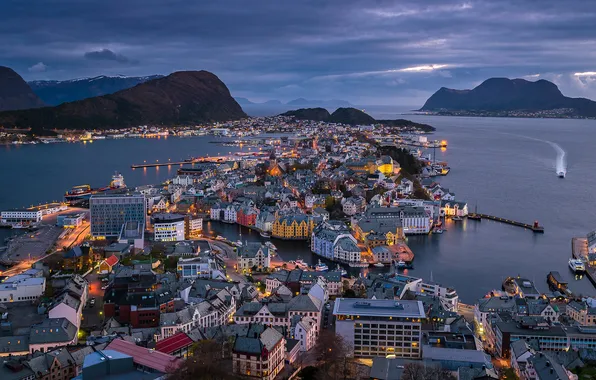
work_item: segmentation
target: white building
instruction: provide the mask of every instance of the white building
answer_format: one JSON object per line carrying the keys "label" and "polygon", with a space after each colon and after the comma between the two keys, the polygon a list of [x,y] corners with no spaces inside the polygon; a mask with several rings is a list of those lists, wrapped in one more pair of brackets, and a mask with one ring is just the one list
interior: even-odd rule
{"label": "white building", "polygon": [[[152,217],[152,221],[154,229],[154,240],[163,242],[174,241],[181,241],[185,240],[185,215],[163,213],[161,214],[157,214]],[[202,219],[201,224],[202,226]]]}
{"label": "white building", "polygon": [[254,267],[260,268],[262,269],[270,267],[270,258],[269,251],[267,247],[258,243],[247,243],[242,246],[238,248],[238,270],[248,270]]}
{"label": "white building", "polygon": [[354,357],[370,357],[391,355],[407,358],[421,358],[421,322],[426,316],[423,305],[421,301],[369,300],[340,298],[336,299],[333,313],[336,318],[336,334],[341,335],[348,345],[353,348]]}
{"label": "white building", "polygon": [[38,223],[42,221],[43,214],[41,210],[10,210],[6,211],[2,211],[0,214],[0,219],[2,224],[8,224],[12,225],[19,224],[26,225],[34,223]]}
{"label": "white building", "polygon": [[80,328],[81,322],[82,312],[83,306],[82,302],[78,299],[65,292],[60,295],[53,303],[51,307],[49,308],[48,313],[48,318],[64,318],[66,319],[78,328]]}
{"label": "white building", "polygon": [[181,279],[194,279],[198,278],[211,279],[226,279],[224,272],[220,269],[215,260],[210,257],[201,256],[199,257],[184,259],[184,258],[179,259],[177,266],[177,271]]}
{"label": "white building", "polygon": [[251,378],[266,380],[273,380],[284,369],[285,349],[285,340],[282,334],[275,329],[255,326],[247,332],[246,336],[240,336],[236,337],[232,353],[232,369],[233,373]]}
{"label": "white building", "polygon": [[46,284],[46,279],[43,277],[34,277],[19,275],[8,278],[0,284],[0,302],[10,302],[29,301],[29,302],[37,300],[45,292]]}
{"label": "white building", "polygon": [[301,351],[308,351],[312,349],[315,345],[317,340],[317,335],[316,320],[310,317],[304,317],[296,319],[298,320],[292,327],[291,333],[293,338],[300,342],[300,346]]}

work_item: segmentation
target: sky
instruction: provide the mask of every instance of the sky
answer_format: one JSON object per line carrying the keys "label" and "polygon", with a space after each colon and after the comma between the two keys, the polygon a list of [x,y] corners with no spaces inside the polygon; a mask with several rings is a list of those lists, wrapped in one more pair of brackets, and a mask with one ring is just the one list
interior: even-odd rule
{"label": "sky", "polygon": [[137,76],[169,73],[182,70],[209,70],[225,82],[234,96],[260,101],[275,99],[286,101],[300,97],[311,99],[343,99],[359,105],[420,105],[441,86],[461,89],[472,88],[490,77],[524,78],[530,80],[546,79],[555,82],[566,96],[596,98],[596,7],[592,1],[537,1],[490,0],[472,1],[293,0],[117,0],[0,0],[0,64],[13,68],[27,80],[53,79],[60,80],[101,75]]}

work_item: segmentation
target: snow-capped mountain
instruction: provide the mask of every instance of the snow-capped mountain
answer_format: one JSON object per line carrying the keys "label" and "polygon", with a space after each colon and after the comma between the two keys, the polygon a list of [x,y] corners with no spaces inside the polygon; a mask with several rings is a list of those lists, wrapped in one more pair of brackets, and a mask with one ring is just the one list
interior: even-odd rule
{"label": "snow-capped mountain", "polygon": [[109,94],[138,85],[147,81],[164,77],[159,75],[136,77],[131,77],[120,75],[112,76],[100,75],[100,76],[59,81],[53,80],[40,80],[27,82],[36,95],[49,105],[56,105],[92,97]]}

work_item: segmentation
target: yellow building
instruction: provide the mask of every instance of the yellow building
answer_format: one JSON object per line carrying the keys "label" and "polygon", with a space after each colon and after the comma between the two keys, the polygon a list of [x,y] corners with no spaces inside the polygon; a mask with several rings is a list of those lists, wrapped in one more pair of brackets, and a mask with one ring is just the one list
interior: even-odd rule
{"label": "yellow building", "polygon": [[386,176],[390,176],[394,174],[394,164],[393,159],[389,156],[384,155],[384,156],[379,157],[381,158],[376,161],[377,168],[380,172]]}
{"label": "yellow building", "polygon": [[278,216],[272,226],[272,236],[281,239],[289,239],[306,240],[310,237],[315,226],[313,219],[306,215],[302,214],[294,214],[288,215]]}

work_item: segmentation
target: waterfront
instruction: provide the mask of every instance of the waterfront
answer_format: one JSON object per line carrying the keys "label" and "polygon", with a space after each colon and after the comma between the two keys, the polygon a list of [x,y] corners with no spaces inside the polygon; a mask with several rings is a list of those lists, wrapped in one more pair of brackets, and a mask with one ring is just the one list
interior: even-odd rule
{"label": "waterfront", "polygon": [[[573,280],[566,263],[571,251],[571,238],[596,228],[596,217],[590,210],[592,191],[596,184],[596,174],[591,170],[596,157],[590,143],[596,136],[596,121],[564,120],[408,116],[407,118],[437,127],[436,137],[448,139],[449,147],[444,153],[437,150],[437,159],[448,161],[452,169],[449,175],[438,180],[456,194],[456,199],[468,201],[471,212],[478,201],[478,211],[530,223],[538,219],[547,232],[539,236],[521,228],[484,220],[480,222],[470,220],[457,224],[448,223],[446,233],[441,235],[409,237],[408,242],[415,254],[414,268],[407,273],[437,281],[456,288],[464,302],[471,303],[492,289],[498,288],[505,277],[519,274],[535,281],[540,290],[547,291],[546,276],[550,270],[557,270],[568,280]],[[129,169],[132,163],[183,159],[190,156],[226,154],[239,148],[211,144],[212,136],[186,138],[106,140],[87,143],[0,147],[0,166],[6,182],[0,191],[0,206],[4,209],[60,198],[70,186],[87,183],[96,186],[106,185],[115,170],[121,171],[128,186],[158,183],[174,175],[177,166],[135,170]],[[316,263],[317,257],[311,255],[306,242],[285,242],[274,240],[283,259],[290,260],[300,257],[311,264]],[[568,177],[563,180],[556,177],[554,166],[556,152],[545,140],[559,144],[568,154]],[[206,227],[217,231],[235,241],[239,226],[210,223]],[[570,289],[577,293],[592,294],[596,293],[587,279],[570,282]],[[242,240],[260,240],[258,233],[243,230]],[[11,230],[0,230],[2,237]],[[380,118],[397,115],[384,114]]]}

